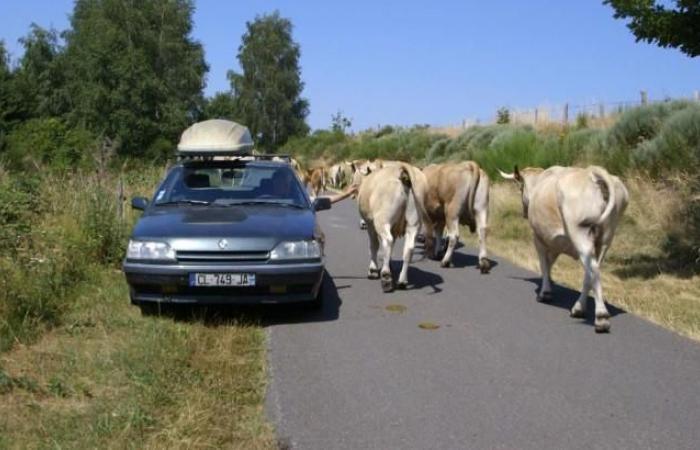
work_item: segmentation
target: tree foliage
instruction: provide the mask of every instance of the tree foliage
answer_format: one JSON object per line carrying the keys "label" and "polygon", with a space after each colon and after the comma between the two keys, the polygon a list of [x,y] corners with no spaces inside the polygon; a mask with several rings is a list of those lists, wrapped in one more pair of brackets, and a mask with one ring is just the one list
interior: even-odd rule
{"label": "tree foliage", "polygon": [[700,0],[675,0],[675,7],[667,4],[672,2],[658,2],[654,0],[605,0],[604,3],[612,6],[615,11],[614,17],[620,19],[629,19],[628,28],[633,32],[637,39],[667,47],[677,48],[691,57],[700,56]]}
{"label": "tree foliage", "polygon": [[205,81],[204,76],[208,68],[205,62],[201,44],[191,39],[193,4],[191,0],[144,0],[137,2],[125,2],[121,0],[77,0],[71,20],[71,29],[65,33],[66,44],[67,88],[71,101],[70,123],[81,124],[97,134],[119,139],[122,154],[138,156],[148,153],[149,147],[164,137],[174,142],[180,132],[199,115],[203,103],[202,91]]}
{"label": "tree foliage", "polygon": [[269,151],[273,151],[286,142],[290,136],[305,135],[309,129],[305,119],[308,114],[308,101],[300,96],[304,85],[301,79],[299,63],[300,51],[299,45],[292,40],[292,25],[289,20],[281,17],[277,11],[272,14],[255,17],[255,21],[247,22],[247,32],[243,35],[237,58],[242,70],[241,74],[229,70],[229,77],[235,97],[236,108],[242,121],[247,125],[258,145]]}
{"label": "tree foliage", "polygon": [[335,132],[343,133],[344,134],[346,130],[352,126],[352,123],[350,119],[343,115],[342,111],[339,110],[337,113],[332,115],[332,119],[331,130]]}
{"label": "tree foliage", "polygon": [[238,117],[235,100],[231,92],[218,92],[213,97],[206,99],[203,114],[203,119],[224,119],[242,122]]}

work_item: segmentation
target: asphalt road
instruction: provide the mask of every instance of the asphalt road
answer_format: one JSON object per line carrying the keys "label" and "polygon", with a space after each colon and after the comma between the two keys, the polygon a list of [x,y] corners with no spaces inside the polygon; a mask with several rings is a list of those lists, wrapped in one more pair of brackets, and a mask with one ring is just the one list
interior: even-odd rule
{"label": "asphalt road", "polygon": [[[700,344],[678,336],[619,309],[611,308],[611,334],[595,335],[591,320],[570,319],[567,312],[579,293],[557,285],[551,305],[535,302],[538,276],[497,258],[491,274],[481,275],[475,268],[475,251],[462,247],[455,255],[456,268],[443,269],[417,251],[409,277],[409,290],[383,294],[378,280],[366,280],[368,253],[366,232],[359,229],[356,203],[346,200],[320,216],[327,238],[326,304],[320,313],[288,313],[271,322],[269,328],[269,367],[271,378],[266,405],[282,447],[305,449],[527,449],[610,448],[700,449]],[[425,321],[440,326],[432,331],[418,327]],[[397,277],[400,262],[398,245],[393,266]],[[388,305],[403,305],[403,313],[386,310]]]}

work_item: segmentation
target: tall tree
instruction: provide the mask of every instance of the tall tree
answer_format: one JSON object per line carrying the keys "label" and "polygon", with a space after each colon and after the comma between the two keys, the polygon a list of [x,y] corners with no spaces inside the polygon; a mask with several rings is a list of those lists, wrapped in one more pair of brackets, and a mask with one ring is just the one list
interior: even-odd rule
{"label": "tall tree", "polygon": [[205,82],[206,65],[201,44],[191,39],[193,0],[77,0],[71,19],[72,29],[65,33],[66,45],[66,62],[70,75],[68,83],[72,104],[71,122],[85,125],[93,132],[120,140],[120,153],[139,156],[148,154],[149,147],[164,149],[163,138],[175,143],[179,133],[200,114],[203,101],[202,92]]}
{"label": "tall tree", "polygon": [[5,138],[9,128],[10,102],[10,94],[11,90],[10,86],[11,78],[11,73],[9,65],[9,58],[5,46],[4,41],[0,40],[0,151],[4,150]]}
{"label": "tall tree", "polygon": [[65,71],[61,57],[62,49],[58,42],[58,33],[54,30],[46,30],[32,22],[29,34],[19,40],[25,49],[14,77],[14,92],[19,103],[18,108],[23,120],[39,117],[59,116],[67,111],[67,94],[65,90]]}
{"label": "tall tree", "polygon": [[213,97],[206,99],[206,100],[203,112],[203,118],[210,119],[225,119],[244,122],[240,118],[239,120],[234,97],[232,92],[217,92]]}
{"label": "tall tree", "polygon": [[299,65],[300,47],[292,38],[292,23],[275,12],[269,15],[257,16],[253,22],[247,22],[247,31],[243,36],[237,57],[242,70],[242,75],[230,70],[228,75],[235,95],[236,107],[240,117],[249,128],[260,147],[272,152],[285,143],[290,136],[307,134],[309,129],[305,119],[308,114],[308,101],[300,96],[305,85],[301,80],[301,73]]}
{"label": "tall tree", "polygon": [[614,17],[620,19],[631,19],[627,26],[636,36],[637,41],[643,40],[664,47],[678,48],[683,52],[692,57],[700,55],[700,0],[675,0],[675,7],[669,5],[670,1],[664,2],[658,2],[654,0],[604,0],[605,4],[611,5],[615,11]]}

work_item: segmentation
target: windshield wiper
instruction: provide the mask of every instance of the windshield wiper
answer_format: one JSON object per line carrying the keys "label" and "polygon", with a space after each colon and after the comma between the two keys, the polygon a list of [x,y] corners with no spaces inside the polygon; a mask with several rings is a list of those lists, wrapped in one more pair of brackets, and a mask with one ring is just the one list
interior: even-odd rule
{"label": "windshield wiper", "polygon": [[168,201],[164,202],[156,203],[156,206],[171,205],[183,204],[200,205],[209,205],[210,203],[211,202],[201,200],[187,199],[183,199],[181,200]]}
{"label": "windshield wiper", "polygon": [[215,202],[215,205],[220,206],[228,206],[251,205],[272,205],[277,206],[290,207],[298,209],[307,209],[302,205],[294,203],[290,203],[281,201],[259,200],[245,200],[243,201],[235,201],[223,203],[224,202]]}

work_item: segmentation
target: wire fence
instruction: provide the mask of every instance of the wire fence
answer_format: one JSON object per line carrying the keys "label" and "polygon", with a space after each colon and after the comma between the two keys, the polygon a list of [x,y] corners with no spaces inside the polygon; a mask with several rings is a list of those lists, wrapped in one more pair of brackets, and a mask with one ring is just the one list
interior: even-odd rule
{"label": "wire fence", "polygon": [[[546,105],[528,109],[506,108],[502,110],[503,115],[507,112],[509,123],[535,125],[560,124],[565,125],[575,123],[581,116],[587,119],[602,120],[614,117],[630,109],[643,105],[684,99],[700,102],[700,91],[695,91],[692,95],[685,97],[669,98],[650,100],[646,91],[641,91],[639,99],[633,100],[609,102],[599,102],[587,104],[580,104]],[[499,122],[499,111],[491,117],[487,118],[464,118],[460,124],[450,125],[442,127],[435,127],[436,130],[454,130],[465,129],[475,125],[487,125]]]}

